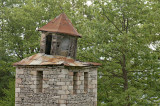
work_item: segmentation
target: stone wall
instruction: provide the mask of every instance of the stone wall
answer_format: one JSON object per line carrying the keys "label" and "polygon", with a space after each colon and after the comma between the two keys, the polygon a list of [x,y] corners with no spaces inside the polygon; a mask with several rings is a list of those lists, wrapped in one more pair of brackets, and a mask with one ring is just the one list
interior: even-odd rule
{"label": "stone wall", "polygon": [[[35,67],[17,67],[16,70],[16,86],[15,93],[16,91],[15,98],[15,106],[97,106],[97,69],[93,67],[84,68],[68,67],[59,66],[47,67],[39,67],[33,66]],[[86,76],[84,77],[84,73],[84,72],[88,72],[88,78]],[[88,80],[86,80],[89,82],[84,82],[84,78]],[[77,76],[73,75],[77,72]],[[74,77],[76,77],[76,81],[75,79]],[[84,89],[84,88],[88,90],[84,90]]]}

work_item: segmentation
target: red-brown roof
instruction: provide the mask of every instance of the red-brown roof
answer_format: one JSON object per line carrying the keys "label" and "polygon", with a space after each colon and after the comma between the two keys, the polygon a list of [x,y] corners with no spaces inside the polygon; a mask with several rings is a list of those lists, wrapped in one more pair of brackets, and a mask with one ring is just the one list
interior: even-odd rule
{"label": "red-brown roof", "polygon": [[68,66],[72,66],[76,67],[77,66],[81,67],[90,66],[98,66],[102,65],[100,63],[84,62],[75,61],[74,59],[68,57],[60,56],[47,55],[43,53],[39,53],[34,55],[33,55],[22,60],[13,64],[15,66],[42,66],[53,65],[51,66],[57,65],[55,66],[59,65]]}
{"label": "red-brown roof", "polygon": [[81,37],[81,36],[73,26],[71,22],[67,17],[66,14],[63,13],[59,15],[59,16],[52,20],[48,23],[42,27],[37,30],[42,31],[47,31],[51,32],[68,34],[74,36]]}

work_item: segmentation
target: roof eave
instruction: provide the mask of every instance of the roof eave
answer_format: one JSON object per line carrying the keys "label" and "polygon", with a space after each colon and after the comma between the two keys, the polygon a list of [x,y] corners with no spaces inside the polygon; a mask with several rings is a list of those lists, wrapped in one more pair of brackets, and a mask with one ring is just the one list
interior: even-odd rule
{"label": "roof eave", "polygon": [[82,38],[83,37],[79,34],[76,35],[74,34],[63,32],[56,31],[52,31],[48,30],[38,29],[38,31],[44,31],[54,33],[66,34],[69,35]]}

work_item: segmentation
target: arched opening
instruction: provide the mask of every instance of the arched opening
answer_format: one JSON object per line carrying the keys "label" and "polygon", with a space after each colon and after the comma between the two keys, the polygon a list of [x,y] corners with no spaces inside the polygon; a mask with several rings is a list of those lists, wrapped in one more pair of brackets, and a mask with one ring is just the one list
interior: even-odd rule
{"label": "arched opening", "polygon": [[45,54],[50,54],[51,48],[52,36],[53,35],[47,35],[46,38],[46,43]]}

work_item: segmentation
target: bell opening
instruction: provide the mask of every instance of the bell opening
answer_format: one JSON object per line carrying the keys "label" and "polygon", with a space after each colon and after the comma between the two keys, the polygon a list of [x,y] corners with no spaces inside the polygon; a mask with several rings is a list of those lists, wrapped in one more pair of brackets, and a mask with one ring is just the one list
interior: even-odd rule
{"label": "bell opening", "polygon": [[51,48],[52,36],[53,35],[47,35],[46,38],[46,45],[45,54],[49,54],[50,55]]}

